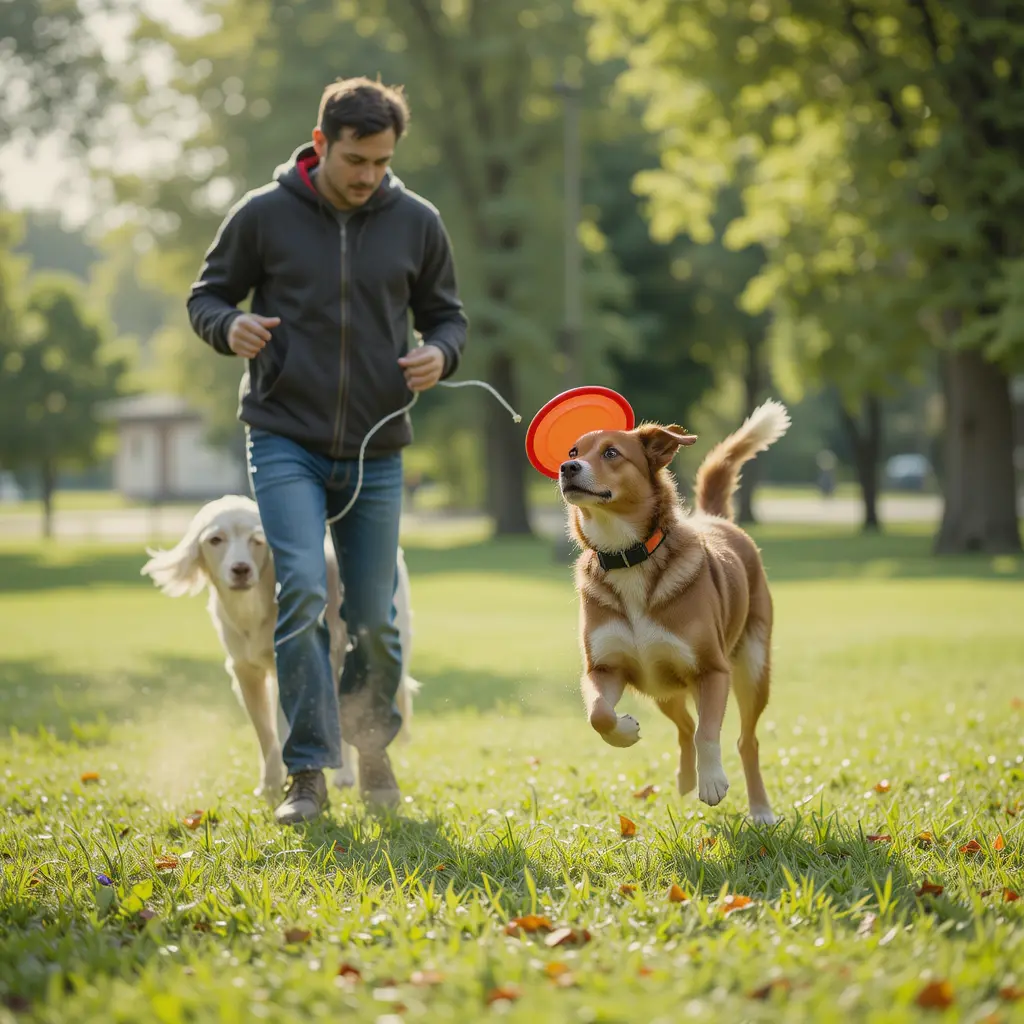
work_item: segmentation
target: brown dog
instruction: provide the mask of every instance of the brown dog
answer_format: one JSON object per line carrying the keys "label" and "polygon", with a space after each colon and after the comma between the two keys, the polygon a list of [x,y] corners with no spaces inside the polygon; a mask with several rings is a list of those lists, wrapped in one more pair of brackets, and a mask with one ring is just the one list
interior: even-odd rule
{"label": "brown dog", "polygon": [[[678,786],[683,795],[698,787],[700,800],[714,806],[724,798],[729,784],[721,763],[720,736],[730,684],[736,696],[741,722],[738,747],[744,769],[752,820],[768,825],[776,821],[760,773],[756,724],[768,701],[773,606],[759,551],[749,536],[732,522],[732,501],[742,465],[783,435],[790,422],[785,406],[770,400],[759,407],[740,428],[708,453],[696,475],[696,512],[685,512],[667,467],[680,448],[698,440],[679,426],[644,425],[630,432],[594,432],[581,437],[560,468],[560,490],[568,506],[571,534],[583,550],[576,564],[576,581],[581,601],[582,693],[592,726],[611,745],[629,747],[640,738],[637,719],[614,711],[627,685],[653,700],[677,727],[680,746]],[[687,701],[694,701],[699,715],[695,724]]]}

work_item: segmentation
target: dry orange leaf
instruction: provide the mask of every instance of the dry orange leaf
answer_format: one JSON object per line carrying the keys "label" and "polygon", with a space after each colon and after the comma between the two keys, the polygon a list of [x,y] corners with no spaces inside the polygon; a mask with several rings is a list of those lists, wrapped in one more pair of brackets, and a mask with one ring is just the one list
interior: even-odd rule
{"label": "dry orange leaf", "polygon": [[337,975],[353,982],[361,979],[361,971],[356,967],[344,961],[338,968]]}
{"label": "dry orange leaf", "polygon": [[161,871],[169,871],[175,869],[180,862],[176,856],[164,854],[156,857],[154,863],[156,870]]}
{"label": "dry orange leaf", "polygon": [[879,793],[886,793],[890,791],[891,785],[888,779],[883,779],[876,783],[874,787],[875,791]]}
{"label": "dry orange leaf", "polygon": [[86,771],[81,774],[81,783],[97,783],[100,779],[100,774],[95,771]]}
{"label": "dry orange leaf", "polygon": [[558,961],[552,961],[545,965],[544,970],[547,975],[552,978],[557,978],[569,973],[570,969],[565,963]]}
{"label": "dry orange leaf", "polygon": [[444,980],[444,975],[436,971],[418,971],[412,973],[410,980],[411,984],[421,987],[428,987],[442,984]]}
{"label": "dry orange leaf", "polygon": [[296,927],[292,927],[285,930],[283,934],[285,942],[291,944],[299,944],[307,942],[312,936],[312,931],[305,929]]}
{"label": "dry orange leaf", "polygon": [[634,793],[633,796],[638,799],[648,799],[654,796],[658,791],[658,787],[652,784],[649,784]]}
{"label": "dry orange leaf", "polygon": [[343,854],[347,852],[347,848],[337,841],[334,841],[332,849],[333,853],[338,854]]}
{"label": "dry orange leaf", "polygon": [[998,852],[1004,850],[1006,845],[1003,837],[1000,833],[995,839],[993,843],[993,849]]}
{"label": "dry orange leaf", "polygon": [[743,895],[733,894],[729,894],[724,897],[721,907],[723,914],[727,916],[734,912],[746,909],[754,905],[755,901],[751,898]]}
{"label": "dry orange leaf", "polygon": [[1024,709],[1024,699],[1017,697],[1013,697],[1011,700],[1011,706],[1015,709]]}
{"label": "dry orange leaf", "polygon": [[202,810],[194,810],[191,814],[187,815],[182,819],[184,824],[190,829],[197,829],[203,821],[204,813]]}
{"label": "dry orange leaf", "polygon": [[669,902],[678,903],[685,903],[689,901],[689,898],[685,891],[677,884],[673,884],[668,891],[668,898]]}
{"label": "dry orange leaf", "polygon": [[754,990],[749,993],[749,998],[763,1000],[768,999],[774,991],[789,992],[792,986],[788,979],[780,978],[772,981]]}
{"label": "dry orange leaf", "polygon": [[591,935],[587,929],[576,929],[568,927],[564,927],[556,930],[546,937],[545,943],[550,949],[566,945],[583,945],[590,941]]}
{"label": "dry orange leaf", "polygon": [[515,936],[524,932],[531,933],[542,931],[551,931],[553,926],[549,918],[543,915],[530,914],[510,920],[505,929],[506,934]]}
{"label": "dry orange leaf", "polygon": [[929,982],[918,994],[916,1002],[920,1007],[930,1009],[946,1009],[954,1003],[954,989],[948,980]]}
{"label": "dry orange leaf", "polygon": [[976,853],[981,852],[983,848],[980,843],[973,839],[959,848],[961,853]]}
{"label": "dry orange leaf", "polygon": [[442,872],[446,870],[446,864],[442,863],[435,866],[435,871]]}
{"label": "dry orange leaf", "polygon": [[887,842],[892,842],[892,836],[887,834],[874,834],[866,836],[867,840],[874,843]]}
{"label": "dry orange leaf", "polygon": [[637,973],[639,977],[648,977],[654,975],[654,969],[648,966],[644,965],[639,968]]}
{"label": "dry orange leaf", "polygon": [[631,896],[637,891],[637,885],[630,883],[624,883],[619,886],[619,892],[626,896]]}
{"label": "dry orange leaf", "polygon": [[636,835],[637,828],[636,823],[621,814],[619,816],[620,830],[622,837],[631,837]]}
{"label": "dry orange leaf", "polygon": [[490,990],[485,997],[486,1003],[489,1005],[502,1001],[513,1002],[519,998],[521,993],[517,986],[511,985],[500,985]]}
{"label": "dry orange leaf", "polygon": [[1002,1000],[1009,1002],[1019,1001],[1024,998],[1024,988],[1014,985],[999,988],[999,995]]}
{"label": "dry orange leaf", "polygon": [[1020,898],[1017,892],[1008,888],[1003,888],[1003,894],[1004,902],[1015,902]]}
{"label": "dry orange leaf", "polygon": [[925,881],[917,892],[917,896],[921,897],[925,895],[940,895],[944,890],[944,886],[936,883]]}

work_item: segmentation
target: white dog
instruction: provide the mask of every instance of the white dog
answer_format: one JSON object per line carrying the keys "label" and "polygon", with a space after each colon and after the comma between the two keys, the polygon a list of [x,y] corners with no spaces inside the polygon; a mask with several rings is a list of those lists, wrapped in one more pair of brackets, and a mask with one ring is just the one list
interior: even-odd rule
{"label": "white dog", "polygon": [[[287,776],[281,749],[289,727],[280,708],[274,654],[274,633],[277,619],[276,582],[272,560],[255,501],[241,495],[228,495],[204,505],[194,516],[181,540],[172,550],[146,550],[151,557],[140,572],[150,576],[163,593],[173,597],[196,594],[209,587],[208,611],[227,657],[225,664],[236,694],[250,716],[261,749],[261,781],[257,792],[273,802],[283,789]],[[398,551],[399,582],[395,598],[402,651],[402,678],[396,698],[404,722],[400,736],[407,741],[411,734],[413,696],[420,686],[408,673],[412,637],[409,577],[402,550]],[[328,581],[328,596],[325,616],[330,636],[330,657],[335,680],[339,679],[349,639],[341,614],[342,590],[334,545],[328,532],[324,540]],[[333,773],[333,783],[341,789],[355,784],[353,748],[343,740],[343,767]]]}

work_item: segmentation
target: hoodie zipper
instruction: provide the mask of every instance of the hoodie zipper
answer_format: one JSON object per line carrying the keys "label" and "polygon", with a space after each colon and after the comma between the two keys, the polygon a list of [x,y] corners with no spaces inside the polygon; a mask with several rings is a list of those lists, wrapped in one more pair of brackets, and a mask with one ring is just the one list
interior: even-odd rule
{"label": "hoodie zipper", "polygon": [[346,372],[348,303],[347,298],[347,225],[342,221],[340,228],[341,284],[341,318],[338,393],[332,443],[332,448],[336,458],[341,456],[343,424],[342,416],[343,406],[343,397],[347,380]]}

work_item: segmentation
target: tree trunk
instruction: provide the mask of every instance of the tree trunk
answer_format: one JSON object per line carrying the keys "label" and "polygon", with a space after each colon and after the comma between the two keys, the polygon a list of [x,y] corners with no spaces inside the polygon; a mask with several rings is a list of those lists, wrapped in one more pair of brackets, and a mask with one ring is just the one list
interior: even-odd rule
{"label": "tree trunk", "polygon": [[883,431],[881,402],[877,396],[868,396],[863,403],[865,421],[863,429],[840,401],[839,407],[842,423],[851,445],[859,484],[861,489],[864,512],[863,528],[864,532],[879,532],[881,527],[878,511],[879,481],[878,476],[878,465],[881,452]]}
{"label": "tree trunk", "polygon": [[[744,378],[745,400],[745,408],[744,417],[751,415],[757,406],[765,383],[765,376],[762,355],[763,332],[758,320],[747,329],[745,338],[746,354],[746,366]],[[753,499],[760,475],[760,461],[755,459],[744,467],[740,483],[739,494],[738,523],[747,525],[757,523],[753,510]]]}
{"label": "tree trunk", "polygon": [[55,476],[53,464],[48,460],[44,460],[41,466],[41,478],[43,513],[43,538],[50,539],[53,535],[53,497],[55,489]]}
{"label": "tree trunk", "polygon": [[[513,422],[507,411],[497,402],[489,400],[487,404],[486,432],[487,472],[487,509],[495,524],[497,536],[531,535],[531,530],[527,506],[525,472],[527,464],[520,427]],[[501,352],[491,355],[489,362],[489,381],[515,409],[518,404],[518,392],[512,358]]]}
{"label": "tree trunk", "polygon": [[947,352],[942,361],[945,406],[943,495],[945,507],[933,550],[942,554],[974,552],[1016,554],[1022,551],[1016,503],[1016,487],[1014,461],[1013,413],[1008,376],[975,350]]}

